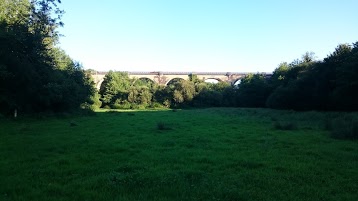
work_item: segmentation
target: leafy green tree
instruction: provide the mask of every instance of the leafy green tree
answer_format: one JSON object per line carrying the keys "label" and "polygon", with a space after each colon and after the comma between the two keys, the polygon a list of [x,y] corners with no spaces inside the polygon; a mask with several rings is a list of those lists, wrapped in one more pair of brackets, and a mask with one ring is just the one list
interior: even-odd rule
{"label": "leafy green tree", "polygon": [[145,106],[150,105],[152,101],[153,94],[150,92],[149,88],[146,87],[142,87],[140,90],[140,104],[144,105]]}
{"label": "leafy green tree", "polygon": [[4,23],[9,25],[12,24],[17,24],[26,25],[30,16],[31,6],[30,1],[26,0],[0,0],[0,21]]}
{"label": "leafy green tree", "polygon": [[189,74],[188,78],[189,76],[189,81],[194,83],[196,85],[200,83],[203,83],[205,81],[200,80],[196,74]]}
{"label": "leafy green tree", "polygon": [[129,89],[128,96],[128,102],[134,104],[145,106],[147,106],[151,104],[153,95],[151,93],[149,88],[145,86],[133,86]]}
{"label": "leafy green tree", "polygon": [[237,101],[239,106],[244,107],[265,107],[265,103],[270,93],[270,88],[267,81],[265,77],[265,75],[259,74],[249,74],[248,76],[244,77],[239,85],[239,88],[237,92]]}
{"label": "leafy green tree", "polygon": [[101,100],[104,106],[109,106],[113,104],[117,101],[118,104],[122,101],[127,100],[128,96],[128,91],[132,85],[133,81],[134,80],[130,79],[127,73],[109,71],[105,76],[99,91],[99,93],[101,96]]}
{"label": "leafy green tree", "polygon": [[287,73],[289,71],[290,67],[288,63],[286,62],[282,62],[284,63],[280,63],[279,65],[274,71],[270,79],[269,80],[269,84],[270,84],[272,88],[276,88],[279,86],[283,85],[287,85],[288,82]]}
{"label": "leafy green tree", "polygon": [[173,99],[172,94],[172,89],[170,87],[166,86],[158,86],[153,93],[153,101],[157,103],[162,104],[166,107],[170,107],[171,105],[171,100]]}
{"label": "leafy green tree", "polygon": [[223,102],[223,95],[221,92],[213,90],[209,90],[205,89],[207,90],[202,90],[194,99],[194,104],[195,106],[204,107],[217,107],[222,106]]}
{"label": "leafy green tree", "polygon": [[232,86],[228,83],[224,82],[220,82],[215,84],[213,83],[207,83],[203,82],[196,85],[195,86],[196,94],[194,98],[193,104],[194,106],[203,107],[209,107],[236,106],[236,91],[233,86]]}
{"label": "leafy green tree", "polygon": [[174,83],[174,87],[173,96],[174,103],[179,104],[184,102],[188,102],[192,101],[195,95],[195,87],[194,83],[186,80],[181,80],[179,81]]}
{"label": "leafy green tree", "polygon": [[281,63],[275,71],[269,81],[272,93],[271,93],[266,102],[267,106],[272,108],[287,109],[306,110],[314,108],[313,90],[315,83],[313,78],[312,80],[312,70],[316,64],[315,60],[314,53],[307,52],[302,56],[302,60],[296,60],[290,64],[285,63]]}
{"label": "leafy green tree", "polygon": [[175,103],[180,104],[178,103],[183,103],[185,99],[184,98],[183,94],[178,90],[174,90],[173,95],[173,99]]}
{"label": "leafy green tree", "polygon": [[135,87],[131,87],[129,90],[128,96],[127,100],[128,98],[128,102],[133,103],[135,104],[139,102],[138,100],[139,92],[137,88]]}
{"label": "leafy green tree", "polygon": [[196,83],[195,88],[196,94],[200,94],[201,92],[205,90],[209,90],[211,87],[210,88],[209,83],[202,82],[197,84]]}

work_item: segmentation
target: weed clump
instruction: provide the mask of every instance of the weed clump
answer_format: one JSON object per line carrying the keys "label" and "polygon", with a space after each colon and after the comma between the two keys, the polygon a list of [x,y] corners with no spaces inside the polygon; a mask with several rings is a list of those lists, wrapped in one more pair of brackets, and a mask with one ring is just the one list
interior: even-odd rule
{"label": "weed clump", "polygon": [[70,123],[70,127],[74,127],[79,125],[78,124],[72,121]]}
{"label": "weed clump", "polygon": [[157,125],[157,129],[160,130],[171,130],[172,128],[166,123],[162,122],[158,122]]}
{"label": "weed clump", "polygon": [[325,121],[324,128],[329,131],[330,131],[330,136],[335,139],[344,139],[351,140],[358,139],[358,119],[354,118],[353,116],[347,115],[346,116],[338,117],[334,119],[328,120]]}

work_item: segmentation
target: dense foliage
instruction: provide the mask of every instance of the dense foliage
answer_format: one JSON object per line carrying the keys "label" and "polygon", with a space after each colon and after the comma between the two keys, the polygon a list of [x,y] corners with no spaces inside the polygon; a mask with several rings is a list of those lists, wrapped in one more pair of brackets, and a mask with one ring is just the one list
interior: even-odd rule
{"label": "dense foliage", "polygon": [[343,110],[347,111],[351,110],[358,111],[358,42],[352,45],[344,44],[338,46],[333,53],[329,55],[322,61],[314,61],[313,57],[307,54],[303,56],[302,60],[286,65],[282,65],[274,71],[274,74],[270,80],[272,88],[272,92],[266,101],[266,106],[273,108],[303,110]]}
{"label": "dense foliage", "polygon": [[61,18],[63,11],[59,10],[57,6],[60,0],[0,0],[0,108],[0,112],[7,114],[16,110],[23,113],[50,111],[67,111],[72,109],[79,108],[80,104],[86,102],[94,91],[89,76],[86,76],[80,65],[72,60],[65,52],[57,47],[59,34],[56,29],[62,25]]}
{"label": "dense foliage", "polygon": [[338,46],[335,51],[322,61],[315,60],[314,53],[310,52],[305,53],[302,58],[289,63],[285,62],[280,64],[270,77],[263,74],[250,74],[242,79],[239,85],[234,86],[227,83],[221,82],[217,84],[207,83],[199,79],[194,75],[189,75],[187,80],[177,79],[170,81],[167,86],[160,86],[149,80],[143,80],[129,79],[128,74],[117,72],[109,72],[106,76],[100,90],[100,94],[102,103],[102,107],[111,108],[140,108],[164,106],[167,107],[183,107],[187,106],[196,107],[226,106],[233,107],[266,107],[278,109],[311,110],[342,110],[347,111],[354,110],[358,110],[358,42],[352,45],[344,44]]}

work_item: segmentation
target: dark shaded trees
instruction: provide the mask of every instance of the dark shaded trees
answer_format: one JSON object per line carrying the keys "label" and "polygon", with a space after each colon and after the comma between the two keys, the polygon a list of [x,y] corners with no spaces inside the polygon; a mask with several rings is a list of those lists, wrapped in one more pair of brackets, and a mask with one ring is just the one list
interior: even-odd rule
{"label": "dark shaded trees", "polygon": [[238,106],[243,107],[265,107],[265,104],[266,100],[270,93],[270,88],[266,79],[265,75],[261,74],[249,74],[249,75],[243,78],[238,86],[239,88],[237,94],[237,102]]}
{"label": "dark shaded trees", "polygon": [[327,57],[324,61],[323,67],[328,70],[327,74],[329,74],[329,80],[325,80],[327,84],[328,82],[331,90],[329,97],[329,107],[333,109],[340,110],[358,110],[358,45],[358,41],[351,46],[347,44],[339,45],[332,54]]}
{"label": "dark shaded trees", "polygon": [[[59,21],[63,12],[57,8],[58,1],[50,0],[34,1],[18,0],[14,1],[0,0],[0,8],[6,8],[0,11],[0,109],[1,113],[8,113],[15,109],[24,112],[63,111],[71,110],[79,107],[81,103],[86,102],[88,98],[94,91],[90,78],[86,76],[78,63],[73,62],[71,58],[55,46],[58,40],[59,33],[55,29],[63,24]],[[53,17],[55,13],[57,16]]]}
{"label": "dark shaded trees", "polygon": [[315,80],[312,77],[312,69],[316,63],[314,60],[314,53],[307,53],[302,56],[302,60],[297,60],[288,65],[285,63],[280,64],[278,68],[274,71],[273,75],[270,79],[269,83],[271,84],[272,92],[265,103],[268,107],[282,109],[287,109],[306,110],[314,108],[312,99],[313,95],[312,91]]}
{"label": "dark shaded trees", "polygon": [[322,61],[315,61],[312,54],[307,53],[303,56],[301,61],[295,62],[284,66],[280,65],[274,72],[270,80],[273,91],[270,95],[266,103],[268,107],[282,109],[309,110],[343,110],[345,111],[358,110],[358,98],[357,94],[358,88],[358,65],[357,42],[352,45],[344,44],[337,46],[334,52]]}

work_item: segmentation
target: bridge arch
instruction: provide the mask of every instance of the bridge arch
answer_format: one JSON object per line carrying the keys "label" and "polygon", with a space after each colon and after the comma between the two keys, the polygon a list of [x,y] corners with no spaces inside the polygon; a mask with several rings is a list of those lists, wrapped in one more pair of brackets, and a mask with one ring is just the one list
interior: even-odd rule
{"label": "bridge arch", "polygon": [[96,89],[99,91],[101,87],[104,80],[105,79],[103,79],[99,80],[96,84],[95,82],[96,86]]}
{"label": "bridge arch", "polygon": [[231,83],[232,86],[238,86],[241,82],[242,78],[237,78],[239,79],[236,79],[233,81]]}
{"label": "bridge arch", "polygon": [[220,79],[218,78],[206,78],[205,77],[204,82],[208,83],[212,83],[216,84],[220,82],[224,82]]}
{"label": "bridge arch", "polygon": [[156,82],[150,78],[146,77],[141,77],[135,80],[137,81],[134,82],[138,82],[149,83],[153,84]]}
{"label": "bridge arch", "polygon": [[178,77],[176,77],[171,79],[164,85],[168,86],[175,83],[176,82],[183,80],[185,80],[185,79]]}

